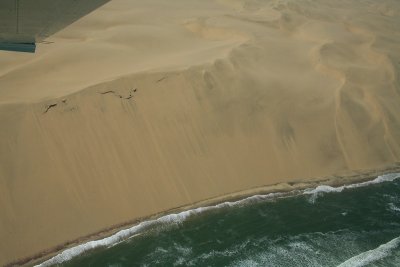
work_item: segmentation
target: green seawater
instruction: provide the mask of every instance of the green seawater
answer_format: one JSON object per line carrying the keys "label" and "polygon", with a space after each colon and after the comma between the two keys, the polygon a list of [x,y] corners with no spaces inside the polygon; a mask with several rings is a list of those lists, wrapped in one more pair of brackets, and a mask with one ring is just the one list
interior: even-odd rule
{"label": "green seawater", "polygon": [[217,208],[186,214],[184,220],[176,216],[162,222],[153,224],[136,233],[133,237],[107,248],[100,248],[90,251],[61,264],[60,266],[189,266],[339,266],[400,266],[400,179],[393,179],[397,174],[390,174],[391,180],[354,188],[333,189],[328,187],[312,191],[307,194],[300,192],[296,195],[268,197],[254,197],[240,203],[221,205]]}

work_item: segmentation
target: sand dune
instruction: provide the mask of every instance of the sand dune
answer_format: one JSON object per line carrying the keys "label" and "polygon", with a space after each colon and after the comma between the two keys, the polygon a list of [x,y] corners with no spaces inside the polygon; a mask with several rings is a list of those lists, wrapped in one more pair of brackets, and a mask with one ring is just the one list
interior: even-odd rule
{"label": "sand dune", "polygon": [[400,5],[398,1],[313,1],[209,0],[205,1],[183,0],[166,1],[114,0],[49,39],[55,43],[39,45],[36,55],[0,52],[0,265],[29,256],[114,225],[191,203],[256,187],[284,182],[293,182],[341,173],[379,168],[400,161],[400,20]]}

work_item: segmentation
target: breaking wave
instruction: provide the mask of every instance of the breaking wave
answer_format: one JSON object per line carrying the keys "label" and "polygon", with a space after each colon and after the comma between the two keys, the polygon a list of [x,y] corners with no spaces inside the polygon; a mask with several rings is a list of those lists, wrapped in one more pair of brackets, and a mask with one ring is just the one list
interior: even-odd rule
{"label": "breaking wave", "polygon": [[377,261],[382,259],[390,255],[393,251],[394,250],[399,247],[400,243],[400,237],[397,237],[388,242],[384,244],[379,246],[378,248],[361,253],[349,259],[337,266],[338,267],[361,267]]}
{"label": "breaking wave", "polygon": [[185,211],[179,213],[166,215],[156,219],[142,222],[128,229],[122,230],[109,237],[98,240],[91,241],[65,250],[63,252],[44,262],[35,266],[36,267],[44,267],[62,263],[70,260],[88,251],[99,248],[104,248],[109,247],[130,237],[158,225],[169,224],[176,224],[184,221],[191,216],[199,214],[208,211],[241,205],[251,202],[274,198],[285,195],[282,193],[272,193],[264,195],[255,195],[238,201],[230,202],[226,202],[213,206],[201,207]]}
{"label": "breaking wave", "polygon": [[320,196],[326,193],[339,193],[346,189],[350,189],[363,187],[367,186],[381,183],[386,182],[390,182],[400,178],[400,173],[390,173],[392,174],[387,174],[379,176],[373,180],[364,182],[347,185],[340,186],[338,187],[334,187],[326,185],[320,185],[313,189],[306,189],[304,190],[304,194],[309,195],[311,195],[310,201],[313,202]]}
{"label": "breaking wave", "polygon": [[[52,258],[40,264],[36,265],[36,267],[40,267],[49,266],[62,263],[70,260],[86,252],[99,248],[105,248],[110,247],[120,242],[154,227],[171,224],[178,224],[186,220],[190,217],[205,212],[225,208],[239,206],[247,204],[260,202],[265,200],[285,197],[302,194],[311,196],[314,200],[322,194],[334,192],[341,192],[346,189],[357,188],[380,183],[393,181],[398,178],[400,178],[400,173],[388,174],[380,176],[373,180],[365,182],[337,187],[322,185],[312,189],[306,189],[301,191],[297,191],[285,193],[271,193],[263,195],[256,195],[237,201],[230,201],[212,206],[202,207],[163,216],[157,219],[144,221],[132,227],[118,232],[108,237],[98,240],[91,241],[65,250]],[[376,249],[376,253],[380,253],[391,246],[398,245],[400,241],[398,237],[387,244],[386,247]],[[350,266],[348,265],[339,265],[342,266]]]}

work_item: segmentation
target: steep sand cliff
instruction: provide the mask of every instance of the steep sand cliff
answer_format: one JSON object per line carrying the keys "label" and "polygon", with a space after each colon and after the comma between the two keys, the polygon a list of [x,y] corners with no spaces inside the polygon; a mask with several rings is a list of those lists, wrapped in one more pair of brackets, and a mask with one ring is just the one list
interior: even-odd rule
{"label": "steep sand cliff", "polygon": [[292,182],[356,170],[380,168],[400,160],[400,2],[392,0],[377,1],[283,0],[270,1],[252,0],[176,0],[172,1],[114,0],[51,38],[54,43],[40,45],[36,55],[0,52],[0,266],[120,223],[198,201],[255,187],[283,182]]}

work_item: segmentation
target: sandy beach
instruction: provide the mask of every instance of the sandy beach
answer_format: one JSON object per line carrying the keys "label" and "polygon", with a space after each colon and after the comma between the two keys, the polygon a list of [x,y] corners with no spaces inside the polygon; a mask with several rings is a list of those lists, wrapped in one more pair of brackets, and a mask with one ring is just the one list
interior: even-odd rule
{"label": "sandy beach", "polygon": [[400,161],[400,19],[400,4],[396,1],[331,1],[185,0],[164,1],[158,0],[113,0],[48,39],[49,44],[39,44],[35,54],[0,52],[0,241],[0,266],[29,257],[115,226],[176,208],[264,186],[285,183],[298,183],[329,176],[351,174],[355,171],[383,169]]}

